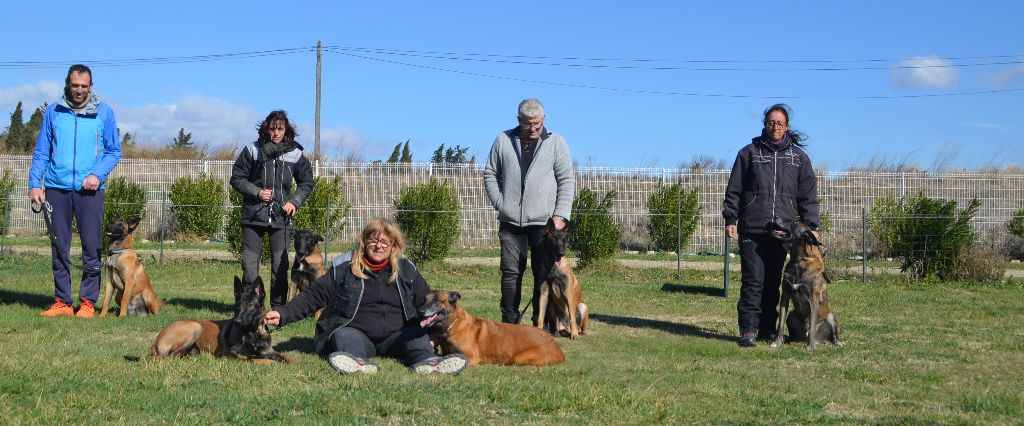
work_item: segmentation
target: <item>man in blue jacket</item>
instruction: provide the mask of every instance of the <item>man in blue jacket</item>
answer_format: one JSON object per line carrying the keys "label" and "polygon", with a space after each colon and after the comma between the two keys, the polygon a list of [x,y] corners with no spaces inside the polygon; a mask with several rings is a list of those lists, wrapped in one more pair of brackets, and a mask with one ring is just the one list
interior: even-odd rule
{"label": "man in blue jacket", "polygon": [[500,305],[503,323],[519,323],[522,280],[525,270],[528,251],[534,280],[532,321],[536,326],[539,285],[553,265],[540,265],[545,224],[550,217],[557,229],[562,229],[570,217],[575,191],[574,171],[566,141],[559,135],[549,131],[544,125],[545,113],[542,105],[536,98],[522,100],[518,109],[518,127],[498,133],[491,149],[483,174],[484,184],[489,200],[498,213],[501,254],[501,296]]}
{"label": "man in blue jacket", "polygon": [[29,177],[30,201],[52,211],[51,232],[51,249],[55,291],[55,301],[51,307],[40,314],[45,317],[74,315],[70,271],[70,248],[72,237],[72,218],[76,220],[82,245],[83,272],[79,292],[80,306],[76,316],[86,318],[94,317],[94,305],[99,293],[101,264],[100,260],[105,180],[122,155],[114,112],[109,105],[101,102],[91,90],[93,84],[91,71],[86,65],[76,64],[69,68],[63,97],[46,109],[36,145]]}

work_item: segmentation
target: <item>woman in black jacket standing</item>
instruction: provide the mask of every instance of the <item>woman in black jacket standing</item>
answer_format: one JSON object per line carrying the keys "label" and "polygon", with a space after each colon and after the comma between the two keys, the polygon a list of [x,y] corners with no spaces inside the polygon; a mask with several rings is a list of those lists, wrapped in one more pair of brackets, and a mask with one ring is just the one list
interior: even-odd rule
{"label": "woman in black jacket standing", "polygon": [[[288,233],[291,217],[312,192],[314,183],[311,163],[302,153],[302,146],[295,141],[296,133],[284,110],[274,110],[257,126],[259,139],[243,148],[234,163],[230,182],[232,187],[244,196],[241,212],[243,281],[252,282],[259,274],[259,266],[263,249],[263,237],[269,235],[271,258],[270,303],[273,308],[286,303],[288,280]],[[292,193],[293,183],[298,186]]]}
{"label": "woman in black jacket standing", "polygon": [[723,215],[726,224],[725,231],[730,238],[739,239],[741,262],[741,291],[737,306],[740,337],[737,344],[744,347],[756,346],[756,340],[772,340],[778,316],[779,291],[786,254],[781,241],[770,236],[770,224],[777,218],[787,222],[800,219],[814,231],[820,224],[816,179],[809,156],[802,148],[807,136],[788,127],[791,110],[786,104],[774,104],[764,111],[762,133],[739,151],[731,172],[723,204]]}

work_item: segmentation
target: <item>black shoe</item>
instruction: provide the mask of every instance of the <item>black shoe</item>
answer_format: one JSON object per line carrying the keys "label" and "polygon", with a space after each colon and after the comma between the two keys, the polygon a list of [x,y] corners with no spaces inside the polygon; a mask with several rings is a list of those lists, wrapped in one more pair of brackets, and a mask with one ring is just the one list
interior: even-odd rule
{"label": "black shoe", "polygon": [[757,345],[756,334],[755,332],[748,332],[742,334],[737,343],[741,347],[754,347]]}

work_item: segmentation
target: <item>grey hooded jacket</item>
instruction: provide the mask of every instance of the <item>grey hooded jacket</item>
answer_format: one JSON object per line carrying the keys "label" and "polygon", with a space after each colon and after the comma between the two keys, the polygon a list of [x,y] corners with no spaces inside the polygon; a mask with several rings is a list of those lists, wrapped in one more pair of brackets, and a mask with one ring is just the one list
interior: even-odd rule
{"label": "grey hooded jacket", "polygon": [[570,219],[575,190],[574,172],[570,155],[566,142],[562,137],[545,129],[541,135],[532,160],[526,171],[524,181],[520,163],[521,148],[518,127],[500,133],[495,139],[483,172],[484,185],[491,204],[498,211],[498,221],[518,226],[544,225],[550,216],[557,215],[566,219]]}

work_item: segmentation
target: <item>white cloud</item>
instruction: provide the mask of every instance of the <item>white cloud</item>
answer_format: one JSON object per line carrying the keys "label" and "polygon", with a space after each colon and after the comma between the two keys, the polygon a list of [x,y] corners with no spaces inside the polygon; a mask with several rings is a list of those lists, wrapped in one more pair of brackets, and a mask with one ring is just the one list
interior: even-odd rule
{"label": "white cloud", "polygon": [[30,84],[7,88],[0,88],[0,110],[5,111],[4,115],[9,116],[14,110],[18,102],[23,102],[23,118],[27,121],[35,108],[45,103],[51,103],[57,100],[63,94],[63,84],[59,82],[50,80],[42,80],[34,84]]}
{"label": "white cloud", "polygon": [[942,88],[954,86],[959,81],[960,73],[950,62],[932,55],[928,57],[915,57],[902,60],[898,65],[902,68],[897,68],[892,71],[891,78],[892,84],[897,87],[913,87]]}

